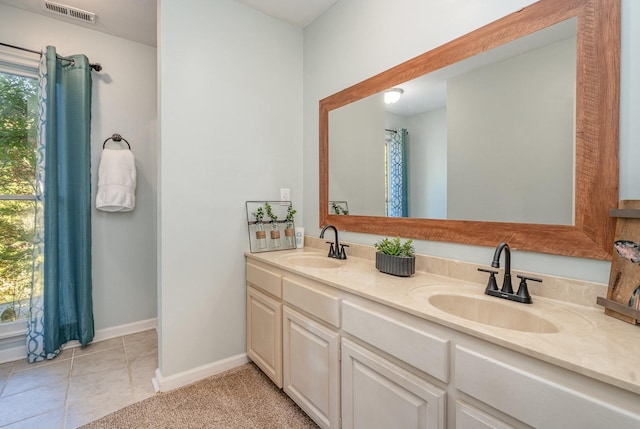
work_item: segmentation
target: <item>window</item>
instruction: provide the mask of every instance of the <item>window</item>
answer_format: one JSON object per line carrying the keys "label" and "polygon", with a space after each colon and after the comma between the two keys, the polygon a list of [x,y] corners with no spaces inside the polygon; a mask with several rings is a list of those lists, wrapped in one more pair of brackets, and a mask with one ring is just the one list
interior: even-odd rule
{"label": "window", "polygon": [[0,51],[0,325],[27,317],[32,271],[32,258],[35,210],[35,181],[37,112],[37,59],[11,54]]}

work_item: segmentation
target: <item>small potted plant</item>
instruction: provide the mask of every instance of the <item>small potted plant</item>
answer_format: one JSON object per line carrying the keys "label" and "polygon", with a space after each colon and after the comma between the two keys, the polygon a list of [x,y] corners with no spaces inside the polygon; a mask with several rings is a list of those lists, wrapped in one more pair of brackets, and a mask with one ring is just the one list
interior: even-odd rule
{"label": "small potted plant", "polygon": [[273,247],[280,247],[280,232],[278,224],[278,216],[273,213],[271,205],[269,203],[265,203],[266,214],[270,219],[271,228],[270,233],[270,237],[273,242]]}
{"label": "small potted plant", "polygon": [[391,240],[384,238],[373,245],[377,249],[376,256],[376,268],[381,272],[403,277],[408,277],[415,274],[415,256],[411,238],[402,243],[400,239],[401,238],[397,237]]}
{"label": "small potted plant", "polygon": [[256,231],[256,237],[258,248],[263,249],[266,247],[266,232],[264,228],[263,220],[264,216],[264,211],[262,206],[259,206],[256,211],[251,214],[255,217]]}
{"label": "small potted plant", "polygon": [[347,215],[349,214],[348,210],[337,203],[335,202],[331,202],[332,208],[335,214],[338,215]]}
{"label": "small potted plant", "polygon": [[297,212],[292,205],[288,205],[285,221],[285,232],[284,230],[286,240],[289,247],[295,247],[295,240],[294,221],[294,217]]}

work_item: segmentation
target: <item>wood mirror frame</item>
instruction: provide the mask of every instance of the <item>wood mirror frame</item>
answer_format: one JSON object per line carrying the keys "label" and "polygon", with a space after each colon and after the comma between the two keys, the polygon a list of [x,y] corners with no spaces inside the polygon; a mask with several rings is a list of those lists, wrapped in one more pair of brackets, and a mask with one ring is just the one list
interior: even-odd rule
{"label": "wood mirror frame", "polygon": [[[545,253],[605,260],[611,258],[615,222],[608,212],[618,206],[619,70],[620,42],[620,0],[542,0],[513,13],[324,99],[319,102],[319,188],[320,226],[331,224],[342,230],[380,235],[487,246],[494,246],[503,241],[515,249]],[[576,133],[575,164],[575,225],[553,225],[495,222],[468,221],[329,214],[328,176],[328,116],[330,111],[544,28],[573,17],[577,17]]]}

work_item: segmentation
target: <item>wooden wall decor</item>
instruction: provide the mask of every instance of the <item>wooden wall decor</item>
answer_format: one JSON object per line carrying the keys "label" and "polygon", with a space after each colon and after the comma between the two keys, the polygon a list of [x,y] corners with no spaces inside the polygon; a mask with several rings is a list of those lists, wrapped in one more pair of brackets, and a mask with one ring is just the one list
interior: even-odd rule
{"label": "wooden wall decor", "polygon": [[613,255],[608,289],[607,298],[598,297],[597,303],[605,307],[605,314],[633,324],[638,324],[640,320],[640,200],[624,200],[620,202],[620,208],[611,210],[611,216],[616,218],[616,227],[614,247],[615,251]]}

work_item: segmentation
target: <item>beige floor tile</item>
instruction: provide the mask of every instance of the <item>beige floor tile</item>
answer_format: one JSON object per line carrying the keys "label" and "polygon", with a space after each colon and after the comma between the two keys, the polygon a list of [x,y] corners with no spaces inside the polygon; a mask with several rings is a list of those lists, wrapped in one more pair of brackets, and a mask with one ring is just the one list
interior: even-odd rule
{"label": "beige floor tile", "polygon": [[121,395],[127,398],[132,397],[132,387],[127,364],[125,363],[119,365],[102,371],[74,377],[70,378],[68,395],[67,400],[68,404],[72,404],[76,402],[81,402],[93,397],[108,395],[115,397]]}
{"label": "beige floor tile", "polygon": [[141,384],[136,385],[134,388],[134,398],[136,402],[144,400],[149,398],[153,396],[157,393],[150,379],[149,380]]}
{"label": "beige floor tile", "polygon": [[158,345],[157,336],[157,330],[151,330],[123,337],[128,360],[131,361],[151,356],[157,356]]}
{"label": "beige floor tile", "polygon": [[0,364],[0,378],[3,376],[7,376],[11,373],[12,369],[13,368],[15,363],[13,362],[10,362],[6,363]]}
{"label": "beige floor tile", "polygon": [[2,427],[2,429],[31,429],[35,428],[50,429],[64,429],[64,417],[65,415],[64,408],[62,408],[30,418]]}
{"label": "beige floor tile", "polygon": [[29,390],[24,392],[0,398],[0,404],[3,411],[0,415],[0,426],[18,422],[28,418],[40,415],[49,412],[59,410],[63,410],[65,401],[67,386],[66,382],[52,385]]}
{"label": "beige floor tile", "polygon": [[22,359],[14,362],[15,366],[14,365],[13,372],[15,372],[29,369],[33,369],[38,367],[45,366],[65,360],[71,359],[73,355],[73,349],[66,349],[61,351],[59,355],[55,358],[50,360],[45,360],[40,362],[32,363],[28,363],[27,359]]}
{"label": "beige floor tile", "polygon": [[103,341],[88,346],[65,349],[56,359],[30,364],[25,359],[0,365],[0,427],[13,429],[26,428],[66,429],[80,426],[140,400],[145,399],[155,394],[151,381],[158,366],[156,329],[145,332]]}
{"label": "beige floor tile", "polygon": [[131,362],[130,365],[131,377],[135,399],[138,401],[142,400],[154,395],[156,393],[153,385],[152,380],[155,375],[155,371],[158,366],[157,356],[150,356]]}
{"label": "beige floor tile", "polygon": [[117,337],[119,338],[115,338],[94,343],[85,346],[73,348],[74,355],[73,356],[74,358],[88,354],[100,352],[114,348],[123,347],[123,342],[122,337]]}
{"label": "beige floor tile", "polygon": [[6,383],[6,385],[2,393],[2,397],[12,395],[21,392],[36,388],[53,384],[59,384],[67,382],[71,365],[71,360],[66,359],[58,362],[54,362],[46,365],[36,366],[32,369],[28,369],[12,373]]}
{"label": "beige floor tile", "polygon": [[2,395],[3,389],[5,386],[14,364],[13,362],[8,362],[10,363],[0,364],[0,396]]}
{"label": "beige floor tile", "polygon": [[65,429],[76,428],[120,409],[135,402],[132,394],[118,394],[116,395],[108,393],[95,396],[68,405],[65,425]]}
{"label": "beige floor tile", "polygon": [[74,357],[73,361],[72,376],[73,377],[100,371],[121,365],[122,364],[126,364],[126,358],[124,348],[125,347],[122,346],[106,350],[96,353],[89,354],[78,357]]}

